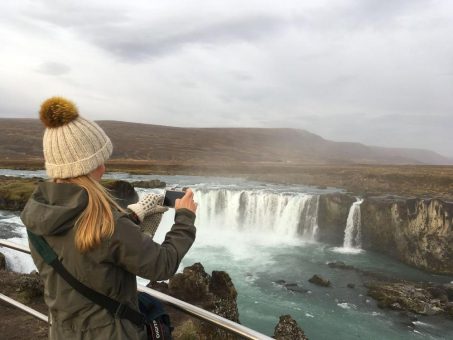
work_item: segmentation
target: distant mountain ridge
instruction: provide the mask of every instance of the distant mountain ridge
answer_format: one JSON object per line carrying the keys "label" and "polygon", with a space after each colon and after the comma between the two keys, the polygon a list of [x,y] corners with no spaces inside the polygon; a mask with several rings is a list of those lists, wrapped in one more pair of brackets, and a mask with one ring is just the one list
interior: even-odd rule
{"label": "distant mountain ridge", "polygon": [[[368,146],[359,143],[330,141],[304,130],[282,128],[184,128],[115,121],[98,121],[99,125],[103,128],[112,140],[114,147],[113,159],[128,159],[196,163],[247,162],[279,162],[301,164],[323,164],[346,163],[379,164],[422,164],[445,165],[453,164],[453,160],[432,151],[419,149],[391,148]],[[42,158],[42,140],[43,126],[38,119],[26,119],[0,118],[0,158],[14,160]]]}

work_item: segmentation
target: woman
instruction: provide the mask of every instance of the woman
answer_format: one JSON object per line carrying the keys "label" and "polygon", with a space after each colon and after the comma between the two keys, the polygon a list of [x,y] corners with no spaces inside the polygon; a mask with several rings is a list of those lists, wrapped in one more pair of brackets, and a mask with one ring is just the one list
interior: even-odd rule
{"label": "woman", "polygon": [[[150,236],[140,232],[139,228],[113,200],[99,182],[105,170],[104,163],[112,153],[112,142],[97,124],[81,117],[73,103],[62,98],[56,97],[47,100],[41,106],[40,117],[46,127],[43,139],[44,155],[47,174],[53,180],[40,183],[21,214],[21,219],[30,232],[43,237],[58,256],[64,266],[79,282],[138,311],[136,275],[151,280],[166,280],[175,273],[183,257],[194,242],[196,230],[194,224],[197,205],[193,200],[193,193],[189,189],[184,197],[176,202],[175,223],[161,245],[154,243]],[[45,290],[44,298],[50,313],[50,339],[147,339],[146,330],[126,320],[115,317],[105,309],[79,294],[43,260],[30,244],[33,259],[44,282]],[[142,201],[133,206],[140,220],[152,213],[163,212]]]}

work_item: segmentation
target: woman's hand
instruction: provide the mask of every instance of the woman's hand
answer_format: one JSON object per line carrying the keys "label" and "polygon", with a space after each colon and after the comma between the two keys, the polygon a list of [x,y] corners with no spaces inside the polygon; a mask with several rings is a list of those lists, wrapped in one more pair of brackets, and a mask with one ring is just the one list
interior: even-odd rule
{"label": "woman's hand", "polygon": [[162,205],[164,199],[163,195],[152,193],[148,193],[150,194],[145,195],[141,200],[136,203],[128,205],[127,208],[134,212],[137,216],[141,223],[144,221],[145,217],[152,215],[158,214],[162,214],[169,209],[163,206]]}
{"label": "woman's hand", "polygon": [[187,189],[187,190],[184,196],[180,199],[176,199],[175,204],[175,209],[182,209],[184,208],[189,210],[196,214],[197,207],[198,205],[193,199],[193,192],[191,189]]}

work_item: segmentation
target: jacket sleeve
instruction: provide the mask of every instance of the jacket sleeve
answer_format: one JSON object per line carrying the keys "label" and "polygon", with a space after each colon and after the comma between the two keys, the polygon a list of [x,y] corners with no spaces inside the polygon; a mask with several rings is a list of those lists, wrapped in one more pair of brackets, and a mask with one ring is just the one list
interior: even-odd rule
{"label": "jacket sleeve", "polygon": [[167,234],[163,243],[159,244],[153,241],[151,237],[141,232],[138,226],[125,216],[119,217],[114,233],[110,239],[108,245],[108,252],[115,264],[136,275],[153,281],[158,280],[165,280],[172,276],[176,272],[181,261],[195,240],[196,229],[194,225],[195,214],[189,210],[185,209],[178,209],[175,214],[175,223]]}

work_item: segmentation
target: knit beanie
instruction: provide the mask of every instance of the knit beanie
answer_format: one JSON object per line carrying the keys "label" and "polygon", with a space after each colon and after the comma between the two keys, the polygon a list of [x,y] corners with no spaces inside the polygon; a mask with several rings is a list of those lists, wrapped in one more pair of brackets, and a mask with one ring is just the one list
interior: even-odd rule
{"label": "knit beanie", "polygon": [[61,179],[75,177],[88,174],[106,161],[112,153],[113,147],[109,138],[101,128],[96,123],[83,118],[79,116],[77,107],[70,101],[60,97],[53,97],[48,99],[41,105],[40,114],[40,118],[46,128],[43,139],[43,148],[47,175],[52,178],[59,178]]}

